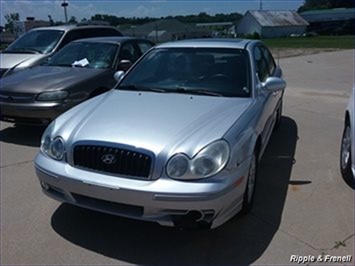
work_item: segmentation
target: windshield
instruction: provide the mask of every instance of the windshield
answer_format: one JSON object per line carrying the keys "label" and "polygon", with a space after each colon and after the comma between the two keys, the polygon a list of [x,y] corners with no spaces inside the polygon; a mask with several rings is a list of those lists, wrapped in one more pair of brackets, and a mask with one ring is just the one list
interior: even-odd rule
{"label": "windshield", "polygon": [[2,52],[7,53],[44,53],[42,54],[50,53],[55,47],[58,42],[61,38],[65,31],[53,30],[34,30],[27,33],[23,35],[16,40],[8,47]]}
{"label": "windshield", "polygon": [[53,56],[46,64],[50,66],[63,66],[74,67],[97,68],[111,68],[113,65],[119,45],[111,43],[79,42],[73,42],[66,46]]}
{"label": "windshield", "polygon": [[142,59],[137,66],[130,71],[120,84],[118,89],[123,90],[147,90],[157,92],[167,92],[176,93],[199,94],[214,96],[239,97],[251,97],[248,58],[246,50],[223,48],[159,48],[153,50]]}

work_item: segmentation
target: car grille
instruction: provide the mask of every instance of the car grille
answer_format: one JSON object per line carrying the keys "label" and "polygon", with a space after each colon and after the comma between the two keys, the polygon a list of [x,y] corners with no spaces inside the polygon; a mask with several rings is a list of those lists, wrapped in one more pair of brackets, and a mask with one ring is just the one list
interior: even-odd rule
{"label": "car grille", "polygon": [[24,93],[15,93],[5,92],[1,92],[0,95],[0,100],[1,102],[18,103],[28,103],[33,101],[35,95],[34,94]]}
{"label": "car grille", "polygon": [[0,68],[0,78],[3,76],[8,69]]}
{"label": "car grille", "polygon": [[150,174],[152,159],[149,155],[129,150],[111,147],[91,145],[79,145],[74,148],[73,158],[74,166],[77,167],[81,167],[106,173],[119,175],[130,176],[140,178],[148,178]]}

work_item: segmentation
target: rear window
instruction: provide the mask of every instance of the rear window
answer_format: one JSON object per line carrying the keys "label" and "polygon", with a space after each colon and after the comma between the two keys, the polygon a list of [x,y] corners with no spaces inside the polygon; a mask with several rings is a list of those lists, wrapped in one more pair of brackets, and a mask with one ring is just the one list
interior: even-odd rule
{"label": "rear window", "polygon": [[95,27],[93,28],[89,28],[81,29],[79,28],[75,31],[78,31],[80,34],[82,39],[83,38],[99,37],[122,36],[122,34],[117,30],[113,28],[105,28]]}

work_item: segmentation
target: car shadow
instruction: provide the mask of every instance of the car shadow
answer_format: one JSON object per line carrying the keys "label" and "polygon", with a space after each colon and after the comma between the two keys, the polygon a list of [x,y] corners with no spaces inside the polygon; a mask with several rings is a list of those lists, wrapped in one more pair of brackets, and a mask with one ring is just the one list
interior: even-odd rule
{"label": "car shadow", "polygon": [[0,141],[5,143],[9,143],[27,146],[34,147],[39,147],[40,145],[41,137],[46,127],[44,126],[37,126],[21,125],[13,124],[12,126],[1,128],[0,133]]}
{"label": "car shadow", "polygon": [[351,189],[355,190],[355,181],[353,177],[351,175],[351,178],[344,176],[342,176],[343,180]]}
{"label": "car shadow", "polygon": [[256,186],[255,204],[251,214],[244,216],[238,215],[220,227],[212,230],[188,231],[182,231],[174,228],[164,227],[154,223],[132,220],[88,210],[62,203],[52,216],[51,221],[52,228],[61,236],[70,242],[89,250],[126,263],[143,264],[191,264],[208,265],[239,264],[248,265],[256,261],[268,247],[279,227],[290,180],[298,136],[297,124],[291,118],[283,117],[280,127],[272,136],[259,165],[259,174]]}

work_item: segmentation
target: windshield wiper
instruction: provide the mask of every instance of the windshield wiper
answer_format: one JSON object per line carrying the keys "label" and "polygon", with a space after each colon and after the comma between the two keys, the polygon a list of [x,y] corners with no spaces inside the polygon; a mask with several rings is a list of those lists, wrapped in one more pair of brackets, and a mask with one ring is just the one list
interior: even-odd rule
{"label": "windshield wiper", "polygon": [[198,95],[218,96],[223,96],[223,94],[216,92],[205,90],[185,89],[187,88],[181,87],[177,87],[176,89],[171,92],[180,93],[182,93]]}
{"label": "windshield wiper", "polygon": [[161,88],[148,87],[133,85],[125,85],[127,86],[122,86],[117,89],[122,90],[127,90],[144,91],[150,91],[154,92],[163,93],[170,91],[169,90]]}
{"label": "windshield wiper", "polygon": [[145,91],[149,91],[161,93],[175,93],[188,94],[199,95],[218,96],[224,96],[223,94],[216,92],[205,90],[187,89],[183,87],[167,88],[149,87],[133,85],[125,85],[127,86],[122,86],[117,89],[122,90],[126,90]]}
{"label": "windshield wiper", "polygon": [[54,64],[48,63],[46,64],[42,64],[45,66],[50,66],[57,67],[55,66],[64,67],[72,67],[72,65],[70,64]]}
{"label": "windshield wiper", "polygon": [[216,92],[214,92],[206,90],[191,90],[193,91],[189,91],[195,94],[207,95],[212,96],[224,96],[223,94]]}

